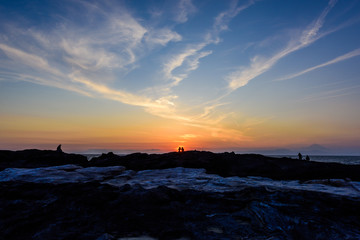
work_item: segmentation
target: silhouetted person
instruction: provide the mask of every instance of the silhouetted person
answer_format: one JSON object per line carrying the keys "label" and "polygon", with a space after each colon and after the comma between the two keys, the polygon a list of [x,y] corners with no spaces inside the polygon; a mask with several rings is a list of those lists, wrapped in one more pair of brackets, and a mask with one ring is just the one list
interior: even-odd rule
{"label": "silhouetted person", "polygon": [[181,151],[181,147],[179,147],[178,150],[179,153]]}
{"label": "silhouetted person", "polygon": [[56,151],[60,153],[64,153],[63,152],[61,148],[61,143],[57,148],[57,150]]}
{"label": "silhouetted person", "polygon": [[307,154],[306,157],[306,161],[310,161],[310,158]]}
{"label": "silhouetted person", "polygon": [[299,152],[298,154],[299,160],[302,160],[302,154]]}
{"label": "silhouetted person", "polygon": [[182,146],[181,148],[181,152],[184,152],[184,148]]}

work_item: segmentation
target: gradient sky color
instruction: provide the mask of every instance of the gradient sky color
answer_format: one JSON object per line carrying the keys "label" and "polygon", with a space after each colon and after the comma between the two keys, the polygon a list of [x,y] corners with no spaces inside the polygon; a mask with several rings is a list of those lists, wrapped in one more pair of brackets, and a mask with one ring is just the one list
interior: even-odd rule
{"label": "gradient sky color", "polygon": [[283,148],[305,146],[316,143],[330,148],[347,149],[351,152],[360,152],[360,0],[291,0],[198,1],[194,0],[164,1],[141,0],[123,1],[81,1],[77,0],[51,1],[26,1],[0,1],[0,149],[54,148],[61,143],[65,151],[82,152],[109,150],[120,152],[143,151],[173,151],[180,145],[188,149],[220,151],[227,150]]}

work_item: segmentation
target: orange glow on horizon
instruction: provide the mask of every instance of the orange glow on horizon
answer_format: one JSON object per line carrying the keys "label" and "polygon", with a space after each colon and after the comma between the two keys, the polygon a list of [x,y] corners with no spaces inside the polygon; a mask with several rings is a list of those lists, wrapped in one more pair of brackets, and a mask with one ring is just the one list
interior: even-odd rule
{"label": "orange glow on horizon", "polygon": [[[331,135],[338,135],[337,139],[342,135],[336,127],[327,132],[322,128],[316,128],[316,124],[313,126],[299,120],[293,121],[297,127],[282,120],[274,120],[262,123],[253,128],[249,128],[242,134],[228,127],[206,128],[200,128],[196,126],[181,125],[181,122],[150,118],[141,115],[125,116],[119,116],[111,118],[105,118],[98,115],[85,119],[80,116],[43,117],[27,115],[1,115],[0,120],[0,148],[15,150],[28,148],[49,149],[55,149],[61,143],[65,152],[90,152],[97,151],[104,152],[111,151],[121,153],[146,152],[150,153],[171,152],[178,152],[178,147],[183,147],[185,151],[193,150],[206,151],[232,151],[238,149],[285,148],[290,143],[305,146],[309,143],[318,142],[325,144],[333,144]],[[356,136],[346,136],[342,140],[350,145],[356,142]]]}

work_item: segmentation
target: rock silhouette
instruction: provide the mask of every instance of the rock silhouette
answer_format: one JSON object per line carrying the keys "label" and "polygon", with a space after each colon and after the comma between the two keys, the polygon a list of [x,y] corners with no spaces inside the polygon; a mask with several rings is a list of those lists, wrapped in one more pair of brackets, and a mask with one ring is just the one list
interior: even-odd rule
{"label": "rock silhouette", "polygon": [[93,158],[89,163],[90,166],[115,166],[119,165],[136,171],[150,169],[161,169],[178,167],[195,168],[205,168],[207,172],[217,174],[224,177],[235,176],[245,177],[246,176],[257,176],[266,177],[279,180],[288,180],[293,179],[304,180],[317,179],[338,178],[343,179],[348,178],[358,181],[360,180],[360,165],[347,165],[336,163],[328,163],[309,161],[301,161],[297,159],[285,158],[276,158],[255,154],[216,153],[200,151],[187,151],[182,154],[173,153],[157,154],[135,153],[124,156],[120,156],[113,154],[103,154],[97,158]]}
{"label": "rock silhouette", "polygon": [[16,151],[0,150],[0,170],[3,170],[5,168],[15,167],[20,168],[30,168],[51,166],[55,166],[69,164],[75,164],[83,166],[88,164],[87,158],[85,156],[77,154],[70,154],[64,153],[60,155],[58,151],[44,150],[30,149],[28,150]]}
{"label": "rock silhouette", "polygon": [[135,153],[124,156],[119,156],[111,152],[94,158],[88,161],[84,155],[64,153],[59,155],[57,151],[45,150],[34,150],[12,151],[0,150],[0,170],[11,167],[26,168],[30,168],[74,164],[86,167],[119,166],[123,166],[132,170],[161,169],[178,167],[195,168],[204,168],[209,173],[217,174],[224,177],[233,176],[260,176],[280,180],[298,179],[299,180],[324,179],[335,178],[344,179],[348,178],[353,180],[360,181],[360,165],[346,165],[338,163],[328,163],[309,161],[301,161],[296,159],[284,158],[276,158],[255,154],[216,153],[201,151],[187,151],[181,154],[175,152],[160,154]]}

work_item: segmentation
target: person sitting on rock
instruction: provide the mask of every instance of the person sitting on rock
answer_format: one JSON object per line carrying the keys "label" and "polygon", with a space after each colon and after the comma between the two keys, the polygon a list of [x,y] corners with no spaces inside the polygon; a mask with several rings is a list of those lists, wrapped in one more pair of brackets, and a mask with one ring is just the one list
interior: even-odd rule
{"label": "person sitting on rock", "polygon": [[307,154],[306,157],[306,161],[310,161],[310,158]]}
{"label": "person sitting on rock", "polygon": [[60,153],[64,153],[63,152],[61,148],[61,143],[57,148],[57,150],[56,151]]}

